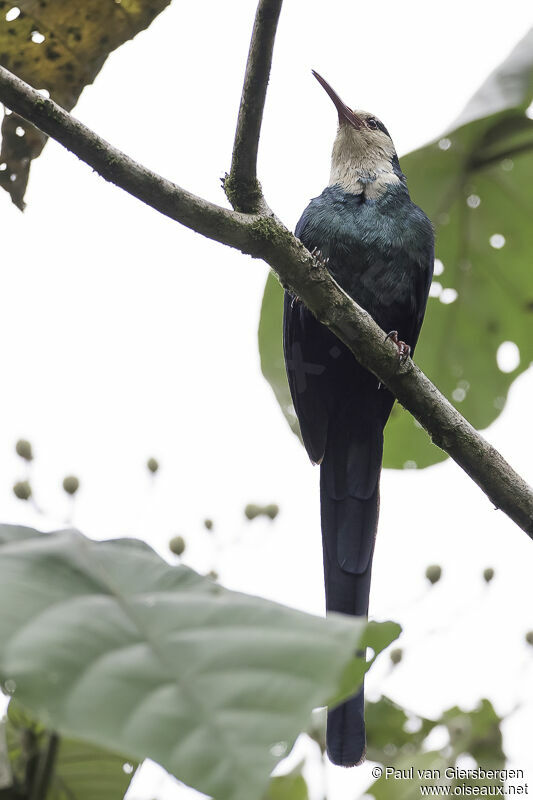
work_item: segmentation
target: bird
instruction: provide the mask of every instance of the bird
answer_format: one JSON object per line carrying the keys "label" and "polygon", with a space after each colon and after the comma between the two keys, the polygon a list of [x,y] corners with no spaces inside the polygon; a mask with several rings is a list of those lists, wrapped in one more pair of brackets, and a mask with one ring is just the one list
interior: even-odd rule
{"label": "bird", "polygon": [[[332,150],[329,186],[305,208],[294,234],[325,267],[343,290],[370,314],[383,331],[397,345],[400,362],[413,356],[425,313],[434,267],[434,230],[429,218],[411,199],[394,145],[386,126],[374,114],[349,108],[317,71],[312,73],[332,100],[338,114],[338,127]],[[371,572],[379,510],[379,491],[384,431],[395,397],[372,373],[361,366],[351,351],[289,290],[284,291],[283,348],[289,386],[304,445],[312,462],[320,465],[320,496],[326,611],[368,617]],[[328,711],[326,736],[328,757],[334,764],[351,768],[365,761],[366,751],[363,686],[356,695]]]}

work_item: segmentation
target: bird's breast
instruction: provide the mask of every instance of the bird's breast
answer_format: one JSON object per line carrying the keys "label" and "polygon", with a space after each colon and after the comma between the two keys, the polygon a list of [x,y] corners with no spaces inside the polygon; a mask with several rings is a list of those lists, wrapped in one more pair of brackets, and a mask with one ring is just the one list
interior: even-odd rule
{"label": "bird's breast", "polygon": [[[369,312],[383,328],[394,323],[393,317],[400,312],[408,316],[415,312],[413,286],[427,257],[427,236],[420,233],[416,216],[417,208],[411,201],[406,189],[394,190],[374,201],[366,201],[363,197],[344,193],[340,187],[328,187],[321,196],[312,202],[302,218],[299,236],[306,246],[318,247],[328,262],[328,269],[344,290]],[[389,313],[393,306],[395,314]]]}

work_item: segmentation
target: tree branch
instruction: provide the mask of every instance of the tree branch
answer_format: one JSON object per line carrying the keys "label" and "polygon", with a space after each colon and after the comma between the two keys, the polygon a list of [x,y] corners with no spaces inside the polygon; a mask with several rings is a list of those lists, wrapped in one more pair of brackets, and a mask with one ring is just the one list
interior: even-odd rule
{"label": "tree branch", "polygon": [[257,8],[248,56],[234,142],[230,174],[225,178],[224,187],[228,198],[235,209],[245,212],[255,212],[260,210],[263,203],[263,199],[261,187],[257,179],[256,168],[259,140],[267,88],[270,72],[276,31],[283,0],[260,0]]}
{"label": "tree branch", "polygon": [[456,410],[411,360],[399,367],[396,347],[390,342],[384,343],[384,334],[371,317],[342,290],[327,271],[271,213],[245,214],[228,210],[203,200],[148,170],[114,148],[60,108],[4,69],[0,67],[0,100],[76,154],[104,177],[169,217],[210,238],[264,260],[274,269],[282,284],[299,296],[309,309],[347,345],[361,364],[373,372],[393,393],[429,433],[433,441],[453,458],[481,488],[492,502],[533,538],[533,491],[502,457]]}
{"label": "tree branch", "polygon": [[4,68],[0,66],[1,102],[57,141],[89,165],[103,177],[167,216],[203,235],[239,249],[245,246],[246,240],[243,229],[243,220],[249,221],[248,217],[204,200],[162,177],[136,162],[77,120],[53,101],[44,97],[38,92]]}

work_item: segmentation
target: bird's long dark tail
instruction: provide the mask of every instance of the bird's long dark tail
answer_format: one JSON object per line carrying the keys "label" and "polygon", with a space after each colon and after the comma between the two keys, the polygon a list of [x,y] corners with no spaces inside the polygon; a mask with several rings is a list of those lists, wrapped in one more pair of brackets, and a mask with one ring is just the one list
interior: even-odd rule
{"label": "bird's long dark tail", "polygon": [[[368,611],[372,559],[379,508],[379,480],[383,445],[382,426],[377,422],[355,439],[349,437],[331,437],[321,467],[321,511],[326,601],[326,610],[366,617]],[[364,713],[364,690],[362,686],[357,695],[329,711],[327,725],[327,749],[330,760],[335,764],[347,767],[359,764],[365,758],[366,744]]]}

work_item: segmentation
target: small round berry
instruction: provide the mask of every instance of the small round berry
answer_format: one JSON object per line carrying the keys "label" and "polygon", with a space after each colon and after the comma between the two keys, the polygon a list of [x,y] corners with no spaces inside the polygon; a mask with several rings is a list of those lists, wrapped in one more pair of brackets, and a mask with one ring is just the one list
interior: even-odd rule
{"label": "small round berry", "polygon": [[79,480],[76,476],[70,475],[65,477],[62,484],[64,491],[68,494],[72,496],[78,491],[80,484]]}
{"label": "small round berry", "polygon": [[20,481],[15,483],[13,487],[13,491],[16,497],[21,500],[27,500],[31,497],[32,493],[31,487],[29,481]]}
{"label": "small round berry", "polygon": [[16,442],[16,452],[20,457],[29,462],[33,459],[32,447],[30,442],[23,439],[21,439]]}
{"label": "small round berry", "polygon": [[394,666],[400,663],[402,659],[403,655],[403,651],[402,648],[395,648],[390,651],[390,659],[392,663]]}
{"label": "small round berry", "polygon": [[494,577],[495,572],[493,568],[489,567],[488,567],[484,570],[483,574],[483,578],[487,584],[491,582]]}
{"label": "small round berry", "polygon": [[256,504],[247,504],[244,510],[245,517],[249,520],[253,520],[254,519],[261,514],[261,507]]}
{"label": "small round berry", "polygon": [[437,583],[441,579],[442,573],[442,568],[438,565],[429,565],[426,570],[425,575],[428,581],[433,585]]}
{"label": "small round berry", "polygon": [[169,543],[169,550],[177,556],[181,556],[184,552],[186,548],[186,544],[184,538],[179,535],[172,538]]}
{"label": "small round berry", "polygon": [[152,457],[148,459],[147,463],[147,467],[149,471],[153,474],[157,473],[159,469],[159,464],[157,460]]}
{"label": "small round berry", "polygon": [[264,514],[272,520],[276,518],[279,513],[279,506],[276,504],[270,504],[265,506],[263,510]]}

